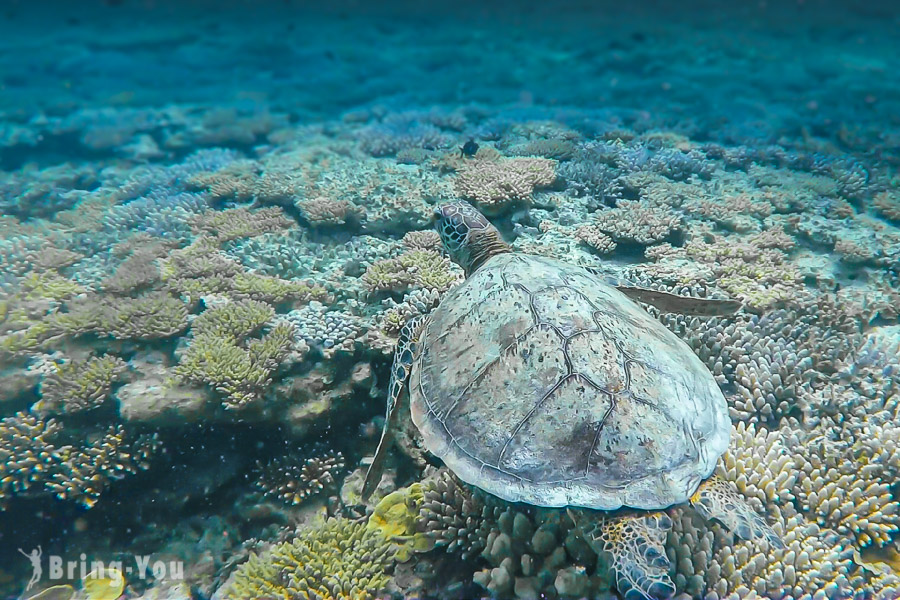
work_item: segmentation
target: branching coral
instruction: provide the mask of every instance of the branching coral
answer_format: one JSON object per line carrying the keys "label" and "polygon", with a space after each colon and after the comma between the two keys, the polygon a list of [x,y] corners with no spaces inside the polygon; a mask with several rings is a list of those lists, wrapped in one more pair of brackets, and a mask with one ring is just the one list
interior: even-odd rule
{"label": "branching coral", "polygon": [[162,266],[162,274],[165,284],[181,295],[194,300],[206,295],[222,295],[236,299],[252,299],[278,304],[286,302],[308,302],[314,300],[327,300],[330,296],[324,288],[312,281],[293,281],[246,271],[239,263],[219,252],[216,241],[208,237],[199,237],[192,245],[172,253]]}
{"label": "branching coral", "polygon": [[574,233],[575,237],[592,248],[599,253],[606,254],[614,252],[617,246],[616,242],[607,234],[599,230],[596,226],[588,225],[584,225],[577,228]]}
{"label": "branching coral", "polygon": [[458,174],[456,181],[456,188],[459,195],[476,203],[483,209],[489,212],[498,212],[506,208],[509,204],[530,201],[535,190],[551,186],[556,180],[556,161],[542,158],[515,158],[496,161],[485,161],[481,160],[465,164]]}
{"label": "branching coral", "polygon": [[303,308],[289,312],[278,319],[292,323],[296,335],[303,346],[317,348],[327,357],[331,357],[336,351],[352,351],[355,340],[359,337],[364,328],[363,322],[358,318],[344,312],[330,310],[321,303],[314,301]]}
{"label": "branching coral", "polygon": [[900,192],[896,190],[885,191],[876,195],[873,201],[873,206],[878,214],[891,221],[900,222]]}
{"label": "branching coral", "polygon": [[293,327],[287,323],[276,324],[263,338],[249,338],[274,316],[274,310],[267,304],[253,300],[245,300],[212,307],[196,318],[192,326],[193,339],[174,371],[188,382],[208,385],[224,396],[224,407],[231,409],[244,408],[261,397],[272,382],[272,373],[290,353],[293,341]]}
{"label": "branching coral", "polygon": [[398,333],[405,323],[416,316],[428,313],[440,302],[441,294],[436,289],[419,289],[408,292],[402,301],[398,303],[389,298],[384,301],[388,307],[381,315],[382,328],[387,332],[393,334]]}
{"label": "branching coral", "polygon": [[797,267],[788,261],[785,252],[768,244],[765,239],[752,238],[745,241],[711,235],[706,239],[692,239],[681,249],[664,244],[648,250],[648,257],[658,261],[655,265],[646,267],[646,271],[664,273],[671,267],[680,267],[679,259],[689,258],[711,269],[718,286],[730,295],[741,300],[747,306],[756,310],[770,309],[782,305],[796,304],[809,296],[804,288],[801,275]]}
{"label": "branching coral", "polygon": [[301,459],[294,457],[278,460],[260,466],[261,473],[255,484],[265,495],[282,501],[289,505],[298,505],[311,497],[328,490],[334,490],[337,484],[336,479],[344,468],[345,462],[342,453],[328,451],[319,456],[314,456]]}
{"label": "branching coral", "polygon": [[89,439],[87,446],[67,452],[64,456],[64,460],[58,471],[53,474],[46,486],[59,498],[75,500],[87,507],[93,506],[105,488],[113,481],[138,471],[149,468],[149,458],[159,449],[159,442],[155,436],[145,435],[129,442],[123,426],[110,426],[104,434],[97,439]]}
{"label": "branching coral", "polygon": [[64,427],[54,419],[44,420],[22,412],[0,420],[0,502],[7,502],[11,497],[53,494],[62,499],[72,499],[88,507],[93,506],[104,489],[114,480],[148,467],[148,459],[160,446],[154,436],[140,436],[129,441],[120,425],[110,427],[97,439],[88,439],[83,447],[61,443]]}
{"label": "branching coral", "polygon": [[107,355],[102,357],[90,357],[85,360],[73,360],[58,366],[56,370],[43,378],[40,385],[41,401],[33,408],[43,413],[55,414],[79,412],[100,406],[109,396],[112,386],[128,367],[124,360],[114,356]]}
{"label": "branching coral", "polygon": [[292,541],[280,543],[262,554],[255,554],[234,573],[223,596],[225,600],[244,600],[251,598],[278,600],[337,600],[348,598],[359,600],[370,600],[387,587],[389,580],[387,573],[393,563],[395,551],[390,543],[377,531],[366,527],[366,522],[341,519],[333,519],[300,529]]}
{"label": "branching coral", "polygon": [[437,477],[423,481],[421,485],[423,497],[419,510],[417,531],[435,545],[469,560],[477,556],[485,560],[490,567],[474,573],[474,581],[499,597],[533,598],[542,596],[582,596],[591,591],[609,590],[610,580],[602,576],[592,576],[585,567],[592,568],[596,560],[593,550],[574,531],[571,521],[563,511],[549,509],[530,511],[525,507],[511,506],[462,484],[446,471],[442,471]]}

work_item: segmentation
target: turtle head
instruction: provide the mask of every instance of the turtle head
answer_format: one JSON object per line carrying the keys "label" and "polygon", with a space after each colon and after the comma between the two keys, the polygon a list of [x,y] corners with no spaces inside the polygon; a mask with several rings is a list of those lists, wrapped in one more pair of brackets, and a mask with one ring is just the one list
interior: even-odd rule
{"label": "turtle head", "polygon": [[493,255],[512,251],[503,240],[498,230],[489,222],[485,216],[465,200],[440,204],[434,209],[435,226],[451,259],[463,268],[467,277]]}

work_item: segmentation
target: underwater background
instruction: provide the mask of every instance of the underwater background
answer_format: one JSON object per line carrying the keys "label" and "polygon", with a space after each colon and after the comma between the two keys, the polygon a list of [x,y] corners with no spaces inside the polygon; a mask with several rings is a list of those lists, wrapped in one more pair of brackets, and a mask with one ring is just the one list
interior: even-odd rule
{"label": "underwater background", "polygon": [[[559,258],[636,284],[695,297],[731,297],[744,305],[738,314],[704,318],[652,312],[704,361],[726,396],[735,431],[717,469],[768,521],[786,544],[781,550],[741,540],[684,507],[673,507],[666,551],[679,598],[899,598],[900,591],[900,9],[895,2],[379,2],[1,1],[0,18],[0,598],[284,599],[307,598],[617,598],[613,577],[560,512],[506,504],[462,484],[410,440],[389,458],[387,475],[369,502],[359,496],[363,474],[381,433],[394,344],[405,321],[432,309],[463,277],[431,227],[435,204],[466,198],[485,212],[517,251]],[[122,564],[123,580],[90,582],[91,561]],[[80,567],[54,578],[51,555]],[[41,547],[43,575],[35,580],[31,551]],[[127,570],[140,557],[161,569]]]}

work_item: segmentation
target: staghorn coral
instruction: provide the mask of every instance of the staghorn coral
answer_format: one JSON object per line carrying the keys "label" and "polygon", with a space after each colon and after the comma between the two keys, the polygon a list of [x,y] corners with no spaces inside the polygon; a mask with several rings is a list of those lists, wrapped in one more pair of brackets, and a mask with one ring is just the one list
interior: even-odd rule
{"label": "staghorn coral", "polygon": [[84,360],[72,360],[56,367],[56,371],[44,376],[40,384],[41,400],[32,408],[42,414],[63,414],[74,413],[95,408],[103,404],[110,394],[112,386],[127,369],[127,363],[120,358],[110,355],[99,357],[92,356]]}
{"label": "staghorn coral", "polygon": [[249,338],[274,316],[274,310],[267,304],[252,299],[225,303],[208,309],[194,320],[192,327],[193,339],[175,369],[176,374],[188,382],[208,385],[223,396],[223,405],[229,409],[241,409],[260,399],[272,382],[272,373],[290,353],[293,343],[293,326],[288,323],[277,324],[261,338]]}
{"label": "staghorn coral", "polygon": [[47,482],[47,488],[60,499],[77,501],[84,506],[90,508],[96,503],[104,489],[112,482],[130,474],[149,468],[149,458],[161,447],[156,435],[141,435],[130,443],[122,425],[110,426],[98,439],[88,439],[85,447],[66,452],[63,456],[63,462]]}
{"label": "staghorn coral", "polygon": [[557,161],[543,158],[514,158],[495,161],[483,160],[467,163],[460,169],[456,181],[456,188],[459,195],[474,202],[481,208],[492,214],[501,211],[511,204],[531,201],[534,191],[553,185],[557,178],[556,171]]}
{"label": "staghorn coral", "polygon": [[297,530],[293,540],[280,543],[261,554],[254,554],[236,570],[229,582],[223,595],[223,600],[244,600],[248,598],[267,598],[273,600],[336,600],[347,598],[362,600],[372,599],[388,586],[389,578],[386,572],[392,565],[396,551],[378,531],[368,528],[365,522],[342,519],[332,519]]}
{"label": "staghorn coral", "polygon": [[339,452],[330,451],[317,456],[300,459],[294,456],[272,461],[265,465],[258,465],[261,471],[260,475],[255,484],[266,496],[280,500],[289,505],[297,505],[324,491],[336,489],[337,484],[336,479],[344,468],[345,462],[343,455]]}

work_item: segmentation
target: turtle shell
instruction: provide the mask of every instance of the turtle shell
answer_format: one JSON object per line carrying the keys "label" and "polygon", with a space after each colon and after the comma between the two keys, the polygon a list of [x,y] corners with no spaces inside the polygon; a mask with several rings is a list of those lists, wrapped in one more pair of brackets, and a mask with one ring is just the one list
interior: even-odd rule
{"label": "turtle shell", "polygon": [[684,343],[638,305],[583,268],[542,257],[511,253],[496,255],[444,298],[424,331],[410,379],[411,418],[424,437],[425,446],[463,480],[503,499],[543,506],[574,506],[610,510],[625,506],[641,509],[660,509],[688,500],[728,446],[731,428],[726,402],[711,373]]}

